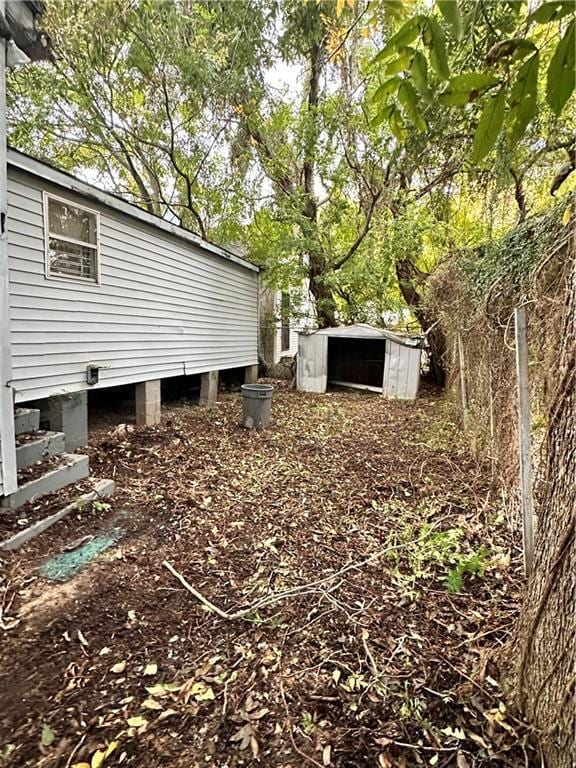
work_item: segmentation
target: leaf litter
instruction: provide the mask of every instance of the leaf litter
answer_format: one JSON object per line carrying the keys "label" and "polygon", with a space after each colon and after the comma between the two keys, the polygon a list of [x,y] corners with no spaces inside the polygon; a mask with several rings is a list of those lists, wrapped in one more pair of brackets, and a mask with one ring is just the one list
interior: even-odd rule
{"label": "leaf litter", "polygon": [[[72,601],[45,607],[41,622],[24,609],[46,586],[36,573],[43,559],[63,544],[56,531],[4,563],[12,618],[22,620],[3,632],[1,688],[2,765],[54,767],[78,764],[142,766],[342,766],[518,766],[535,762],[525,726],[506,708],[498,664],[516,614],[521,568],[518,548],[499,497],[491,491],[488,474],[469,457],[441,399],[428,391],[413,405],[345,391],[317,397],[276,388],[271,429],[260,433],[240,427],[240,397],[226,394],[214,408],[181,407],[166,413],[161,427],[102,433],[91,447],[91,467],[97,475],[115,477],[119,489],[111,507],[128,511],[129,531],[110,561],[92,563]],[[166,560],[203,601],[162,565]]]}

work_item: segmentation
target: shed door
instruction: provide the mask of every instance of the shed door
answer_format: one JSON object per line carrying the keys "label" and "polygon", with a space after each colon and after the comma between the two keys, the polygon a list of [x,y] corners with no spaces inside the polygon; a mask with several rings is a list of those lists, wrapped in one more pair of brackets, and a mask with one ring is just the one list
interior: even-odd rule
{"label": "shed door", "polygon": [[299,335],[297,370],[297,387],[299,391],[323,393],[327,390],[328,356],[328,338],[325,334]]}
{"label": "shed door", "polygon": [[392,340],[387,340],[386,355],[384,368],[383,393],[387,398],[410,399],[416,399],[419,383],[421,350],[417,348],[411,348],[396,344]]}

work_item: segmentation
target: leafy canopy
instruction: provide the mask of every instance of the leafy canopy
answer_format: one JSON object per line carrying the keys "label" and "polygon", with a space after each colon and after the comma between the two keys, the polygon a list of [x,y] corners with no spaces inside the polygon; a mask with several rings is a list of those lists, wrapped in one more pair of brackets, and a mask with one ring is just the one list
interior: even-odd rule
{"label": "leafy canopy", "polygon": [[491,152],[500,136],[504,135],[509,149],[513,149],[525,134],[529,125],[537,118],[539,102],[543,97],[554,117],[560,118],[576,87],[576,4],[571,0],[557,0],[543,3],[530,14],[526,1],[514,0],[500,2],[437,0],[431,9],[409,16],[372,60],[372,70],[379,82],[372,95],[375,126],[386,122],[399,142],[406,141],[408,123],[420,132],[428,131],[427,110],[433,102],[465,111],[472,107],[476,122],[470,158],[473,163],[479,163]]}

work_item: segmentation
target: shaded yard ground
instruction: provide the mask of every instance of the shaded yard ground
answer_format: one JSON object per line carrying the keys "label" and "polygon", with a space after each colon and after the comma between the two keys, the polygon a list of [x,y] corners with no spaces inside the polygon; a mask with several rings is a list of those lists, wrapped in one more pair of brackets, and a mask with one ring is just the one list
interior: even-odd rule
{"label": "shaded yard ground", "polygon": [[[524,729],[504,707],[501,686],[502,653],[516,613],[520,571],[518,552],[500,498],[491,494],[485,473],[464,452],[458,429],[449,422],[447,405],[428,391],[413,405],[362,394],[338,393],[316,396],[281,389],[275,393],[272,428],[260,434],[240,427],[241,397],[225,394],[214,408],[182,407],[165,410],[161,428],[121,429],[95,434],[90,451],[93,477],[114,477],[119,487],[110,504],[81,512],[1,561],[4,595],[1,637],[0,707],[1,765],[69,768],[73,765],[150,767],[319,766],[406,768],[413,766],[520,766],[536,764]],[[40,569],[47,558],[97,531],[114,531],[123,537],[67,583],[46,581]],[[234,613],[274,594],[274,600],[234,621],[207,608],[167,570],[165,560],[220,610]]]}

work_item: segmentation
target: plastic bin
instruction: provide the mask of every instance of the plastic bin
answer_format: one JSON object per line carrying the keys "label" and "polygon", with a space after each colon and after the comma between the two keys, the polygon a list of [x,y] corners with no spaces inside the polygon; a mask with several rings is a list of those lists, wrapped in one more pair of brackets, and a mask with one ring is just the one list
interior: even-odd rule
{"label": "plastic bin", "polygon": [[267,384],[246,384],[241,386],[243,401],[243,425],[247,428],[251,428],[262,429],[268,427],[270,423],[273,387]]}

